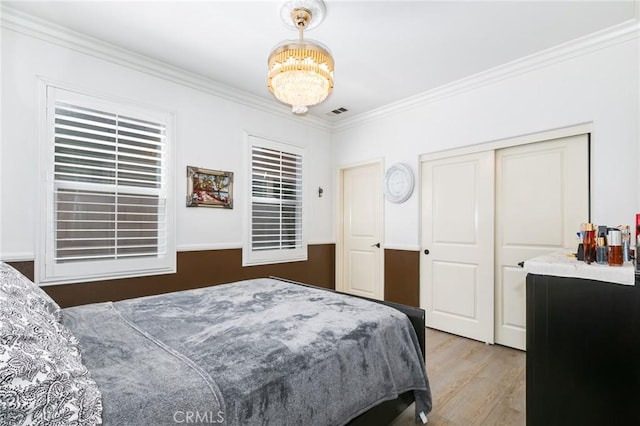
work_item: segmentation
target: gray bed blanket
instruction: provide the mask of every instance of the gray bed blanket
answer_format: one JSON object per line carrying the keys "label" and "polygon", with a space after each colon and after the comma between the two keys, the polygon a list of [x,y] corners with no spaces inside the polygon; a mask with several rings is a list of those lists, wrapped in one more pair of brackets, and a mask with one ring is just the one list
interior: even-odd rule
{"label": "gray bed blanket", "polygon": [[414,391],[417,413],[431,411],[431,395],[417,339],[407,317],[393,308],[348,296],[271,279],[256,279],[236,283],[109,303],[96,304],[63,309],[63,321],[80,340],[83,360],[103,394],[103,419],[105,425],[151,425],[186,423],[241,425],[341,425],[381,402],[410,390]]}

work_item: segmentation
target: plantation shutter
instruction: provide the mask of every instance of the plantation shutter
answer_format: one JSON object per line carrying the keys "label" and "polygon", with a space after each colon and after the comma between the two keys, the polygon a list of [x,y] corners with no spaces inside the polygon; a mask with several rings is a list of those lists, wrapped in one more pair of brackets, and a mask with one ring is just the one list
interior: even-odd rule
{"label": "plantation shutter", "polygon": [[54,163],[55,201],[55,259],[56,263],[94,259],[116,259],[122,257],[136,257],[166,254],[166,215],[164,202],[160,197],[162,170],[162,155],[166,129],[163,124],[143,121],[56,101],[55,108],[55,159]]}
{"label": "plantation shutter", "polygon": [[253,146],[252,154],[252,250],[296,249],[302,247],[302,156],[290,153],[263,148]]}
{"label": "plantation shutter", "polygon": [[87,278],[95,274],[116,277],[121,274],[153,272],[155,259],[175,257],[175,251],[169,229],[166,174],[167,166],[167,130],[165,122],[138,118],[134,116],[69,101],[56,100],[50,104],[49,121],[52,125],[52,185],[48,187],[50,208],[47,223],[47,276],[82,274]]}
{"label": "plantation shutter", "polygon": [[245,259],[245,264],[289,261],[306,259],[306,244],[303,231],[303,150],[299,148],[264,140],[251,144],[250,154],[251,168],[251,188],[250,231],[249,243],[250,247],[249,260]]}

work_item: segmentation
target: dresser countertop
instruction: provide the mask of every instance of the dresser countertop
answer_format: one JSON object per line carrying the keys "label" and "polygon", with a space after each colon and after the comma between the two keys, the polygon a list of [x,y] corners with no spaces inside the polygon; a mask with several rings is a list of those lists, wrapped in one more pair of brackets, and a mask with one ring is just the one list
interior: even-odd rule
{"label": "dresser countertop", "polygon": [[636,279],[634,271],[634,266],[632,262],[626,262],[621,266],[617,267],[605,265],[600,265],[595,263],[589,264],[577,260],[570,250],[564,250],[533,258],[524,262],[524,268],[527,273],[541,275],[548,275],[566,277],[581,278],[627,285],[634,285]]}

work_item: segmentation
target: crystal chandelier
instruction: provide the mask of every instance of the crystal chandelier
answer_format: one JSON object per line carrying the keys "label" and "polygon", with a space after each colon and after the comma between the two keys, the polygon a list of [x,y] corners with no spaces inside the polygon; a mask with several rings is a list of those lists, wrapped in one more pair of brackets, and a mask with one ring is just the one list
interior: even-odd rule
{"label": "crystal chandelier", "polygon": [[[324,16],[324,3],[320,0],[300,0],[286,2],[281,11],[281,16],[286,24],[286,15],[289,15],[294,27],[298,30],[299,40],[287,40],[280,43],[273,49],[268,59],[268,77],[267,84],[269,89],[277,99],[284,103],[292,106],[292,113],[303,114],[307,112],[309,106],[315,105],[323,101],[333,89],[334,81],[333,77],[334,67],[334,61],[328,49],[318,42],[303,38],[303,31],[318,25]],[[315,18],[312,25],[312,18]]]}

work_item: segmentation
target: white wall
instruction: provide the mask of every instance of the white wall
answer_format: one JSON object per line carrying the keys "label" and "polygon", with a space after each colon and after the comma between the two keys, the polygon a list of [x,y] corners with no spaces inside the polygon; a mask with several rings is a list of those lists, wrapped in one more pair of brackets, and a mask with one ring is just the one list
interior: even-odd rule
{"label": "white wall", "polygon": [[[303,142],[308,145],[311,228],[308,235],[310,243],[334,242],[334,180],[336,167],[384,157],[386,167],[398,161],[409,163],[418,178],[419,155],[588,122],[592,123],[592,221],[612,225],[633,222],[635,213],[640,212],[639,45],[637,36],[608,44],[556,61],[451,94],[437,97],[342,128],[332,135],[327,130],[275,114],[167,80],[2,27],[1,53],[0,214],[0,260],[28,260],[34,257],[36,216],[35,205],[38,102],[38,76],[74,86],[174,111],[176,115],[176,156],[177,242],[179,250],[236,247],[241,245],[246,181],[242,175],[245,131],[285,142]],[[185,208],[186,184],[184,177],[186,165],[234,171],[236,175],[234,210]],[[393,248],[419,249],[419,186],[407,202],[397,205],[385,202],[385,246]],[[317,198],[317,186],[325,189],[325,197]]]}
{"label": "white wall", "polygon": [[[245,153],[245,131],[288,143],[302,143],[307,147],[310,226],[308,233],[309,244],[333,242],[332,197],[317,198],[317,186],[329,188],[332,181],[330,162],[330,133],[317,126],[307,126],[302,119],[288,118],[261,110],[138,71],[122,65],[8,29],[3,27],[1,35],[2,75],[0,173],[0,260],[30,260],[34,258],[37,214],[35,198],[38,174],[36,169],[38,108],[38,77],[44,78],[82,89],[157,107],[175,112],[176,191],[177,245],[179,250],[241,247],[243,219],[247,181],[242,173]],[[235,172],[233,210],[204,208],[185,208],[187,165]]]}
{"label": "white wall", "polygon": [[[636,30],[635,35],[585,51],[577,56],[567,55],[560,61],[536,66],[525,72],[485,84],[478,84],[472,89],[418,103],[413,106],[347,127],[333,135],[334,168],[380,157],[384,158],[387,167],[396,162],[407,162],[419,177],[419,155],[585,123],[592,123],[592,222],[609,225],[634,224],[636,213],[640,212],[640,171],[639,44]],[[397,205],[385,202],[385,246],[419,249],[419,189],[406,203]]]}

